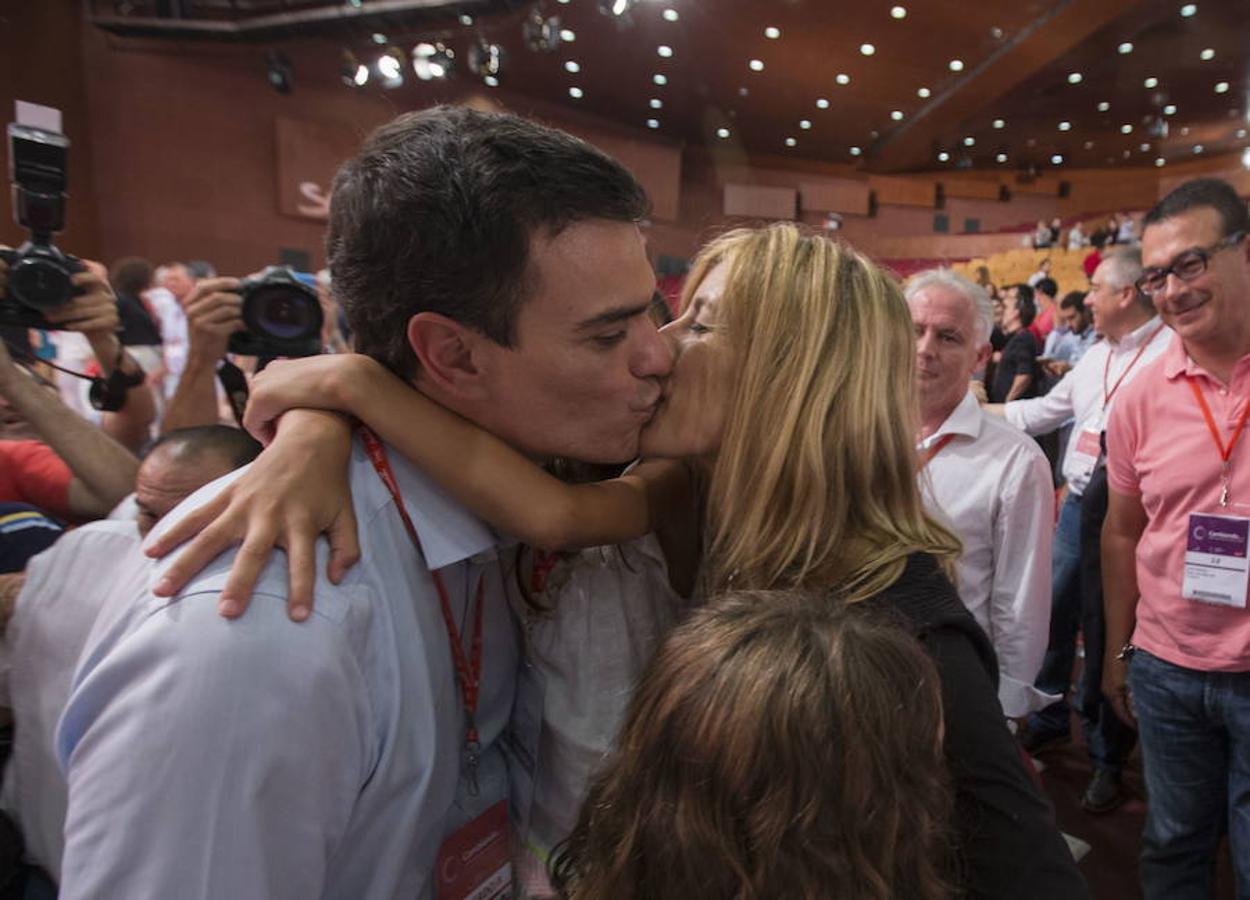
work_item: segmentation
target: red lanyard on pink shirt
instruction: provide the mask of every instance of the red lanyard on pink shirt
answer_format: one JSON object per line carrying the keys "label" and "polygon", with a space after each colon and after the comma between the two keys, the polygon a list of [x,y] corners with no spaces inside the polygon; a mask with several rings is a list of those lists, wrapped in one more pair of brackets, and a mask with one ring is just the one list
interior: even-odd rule
{"label": "red lanyard on pink shirt", "polygon": [[923,470],[941,450],[945,448],[954,438],[955,434],[951,433],[942,437],[925,452],[921,460],[920,469]]}
{"label": "red lanyard on pink shirt", "polygon": [[[479,698],[482,667],[482,639],[485,578],[479,578],[476,593],[470,654],[466,656],[460,633],[454,618],[447,589],[438,571],[430,571],[437,590],[467,722],[464,746],[469,792],[476,797],[478,789],[476,768],[479,760],[480,741],[474,720]],[[371,430],[362,425],[357,427],[362,442],[377,473],[393,499],[405,528],[417,552],[421,553],[418,535],[404,503],[399,487],[381,441]]]}
{"label": "red lanyard on pink shirt", "polygon": [[1222,486],[1219,502],[1220,506],[1227,506],[1230,492],[1230,459],[1250,414],[1250,401],[1246,402],[1245,407],[1236,424],[1227,447],[1225,446],[1211,410],[1195,378],[1187,376],[1188,381],[1221,457],[1221,480]]}
{"label": "red lanyard on pink shirt", "polygon": [[1127,376],[1159,333],[1163,330],[1164,325],[1160,324],[1144,342],[1126,368],[1120,375],[1113,387],[1108,392],[1107,383],[1113,353],[1108,353],[1105,364],[1103,378],[1104,399],[1103,410],[1109,405],[1110,401]]}

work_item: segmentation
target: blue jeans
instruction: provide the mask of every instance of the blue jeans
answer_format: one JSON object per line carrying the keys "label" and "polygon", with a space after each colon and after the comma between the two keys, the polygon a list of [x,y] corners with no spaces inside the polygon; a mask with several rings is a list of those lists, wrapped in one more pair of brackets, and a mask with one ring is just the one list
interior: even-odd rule
{"label": "blue jeans", "polygon": [[1239,900],[1250,900],[1250,672],[1203,672],[1174,665],[1138,649],[1131,659],[1128,676],[1139,727],[1148,802],[1140,864],[1144,900],[1211,900],[1214,888],[1214,864],[1221,836],[1228,831]]}
{"label": "blue jeans", "polygon": [[1052,557],[1052,603],[1049,642],[1035,685],[1040,690],[1065,697],[1030,717],[1029,726],[1034,731],[1067,734],[1070,730],[1070,709],[1066,697],[1070,687],[1075,657],[1075,641],[1082,615],[1080,583],[1081,537],[1081,497],[1069,492],[1061,506],[1058,523],[1054,535]]}

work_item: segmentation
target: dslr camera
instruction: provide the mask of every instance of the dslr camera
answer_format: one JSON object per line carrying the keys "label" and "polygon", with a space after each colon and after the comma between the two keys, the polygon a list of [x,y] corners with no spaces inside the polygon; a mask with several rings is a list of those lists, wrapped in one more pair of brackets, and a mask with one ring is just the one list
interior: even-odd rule
{"label": "dslr camera", "polygon": [[0,300],[0,324],[56,330],[57,326],[46,321],[43,312],[70,302],[77,292],[70,276],[86,270],[79,260],[54,246],[52,236],[64,228],[67,178],[67,155],[69,140],[62,134],[12,123],[8,127],[13,205],[18,224],[29,231],[29,239],[15,250],[0,250],[0,256],[8,265],[8,287]]}
{"label": "dslr camera", "polygon": [[316,355],[322,352],[321,336],[323,314],[316,291],[307,285],[288,267],[270,266],[253,278],[245,279],[237,289],[242,297],[242,315],[246,329],[231,335],[227,349],[232,353],[259,357],[265,360],[281,357],[298,357]]}

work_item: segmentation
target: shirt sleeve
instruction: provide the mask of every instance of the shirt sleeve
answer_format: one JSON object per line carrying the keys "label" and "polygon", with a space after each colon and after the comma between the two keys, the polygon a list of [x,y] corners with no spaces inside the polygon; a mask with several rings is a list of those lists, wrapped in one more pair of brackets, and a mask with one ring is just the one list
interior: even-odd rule
{"label": "shirt sleeve", "polygon": [[1037,398],[1017,400],[1007,404],[1003,411],[1008,422],[1032,436],[1046,434],[1057,429],[1074,416],[1073,401],[1074,374],[1078,371],[1075,367],[1066,373],[1046,395]]}
{"label": "shirt sleeve", "polygon": [[1011,898],[1015,900],[1083,900],[1091,895],[1055,822],[1053,811],[1034,779],[1026,772],[1020,750],[1008,730],[987,672],[966,635],[948,627],[929,632],[924,641],[940,672],[945,730],[945,751],[956,794],[956,820],[968,898]]}
{"label": "shirt sleeve", "polygon": [[68,515],[68,493],[73,474],[66,463],[48,446],[38,441],[4,442],[4,463],[11,471],[11,479],[16,485],[21,496],[14,498],[62,518]]}
{"label": "shirt sleeve", "polygon": [[1035,446],[1023,447],[1003,473],[1004,490],[999,498],[993,524],[993,577],[989,604],[991,635],[1000,668],[999,696],[1005,715],[1015,718],[1026,714],[1036,707],[1034,683],[1047,647],[1051,606],[1051,558],[1054,500],[1051,472],[1045,457]]}
{"label": "shirt sleeve", "polygon": [[317,615],[297,626],[286,620],[284,598],[257,594],[245,618],[233,623],[216,614],[218,591],[192,594],[158,610],[111,645],[88,645],[57,734],[57,751],[69,790],[61,898],[144,897],[297,900],[321,896],[328,863],[344,833],[356,801],[373,765],[374,734],[364,680],[337,624]]}
{"label": "shirt sleeve", "polygon": [[1135,381],[1124,386],[1123,391],[1111,408],[1105,432],[1107,451],[1107,478],[1110,489],[1120,494],[1128,496],[1141,496],[1140,480],[1135,463],[1138,435],[1136,427],[1136,417],[1133,413],[1139,401],[1139,392]]}

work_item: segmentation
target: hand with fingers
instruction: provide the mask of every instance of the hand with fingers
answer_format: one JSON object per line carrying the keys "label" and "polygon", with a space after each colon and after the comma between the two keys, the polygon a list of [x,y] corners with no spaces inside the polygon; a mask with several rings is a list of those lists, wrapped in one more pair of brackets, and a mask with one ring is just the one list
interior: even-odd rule
{"label": "hand with fingers", "polygon": [[221,277],[201,280],[182,302],[188,325],[189,354],[199,360],[213,363],[225,356],[230,335],[245,329],[242,314],[242,298],[236,291],[240,282],[238,278]]}
{"label": "hand with fingers", "polygon": [[158,596],[173,596],[210,561],[236,544],[240,545],[219,602],[219,613],[229,619],[245,613],[255,585],[275,546],[286,550],[289,569],[288,614],[293,621],[304,621],[312,611],[316,571],[315,541],[325,534],[331,547],[326,576],[336,585],[360,557],[356,522],[346,473],[351,447],[351,431],[345,420],[336,414],[302,409],[286,416],[276,437],[246,473],[210,501],[152,539],[144,549],[149,556],[162,557],[189,540],[179,556],[153,589]]}

